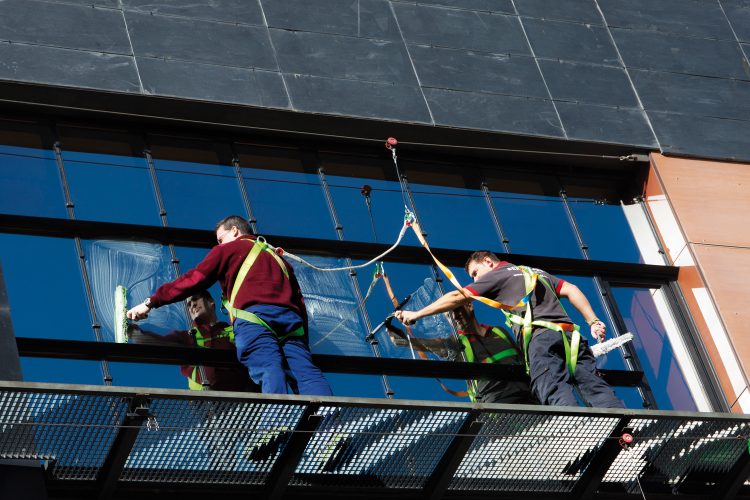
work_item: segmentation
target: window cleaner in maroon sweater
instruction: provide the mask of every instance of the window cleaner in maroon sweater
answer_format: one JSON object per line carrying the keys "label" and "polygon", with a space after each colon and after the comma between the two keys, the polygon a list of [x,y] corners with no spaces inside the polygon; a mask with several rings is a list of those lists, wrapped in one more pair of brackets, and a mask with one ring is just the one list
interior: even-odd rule
{"label": "window cleaner in maroon sweater", "polygon": [[150,309],[182,300],[218,281],[226,299],[224,303],[233,321],[236,347],[239,361],[246,366],[252,379],[261,386],[263,393],[287,393],[287,384],[295,394],[316,395],[332,395],[331,389],[320,369],[313,364],[308,344],[307,327],[307,315],[302,294],[291,265],[267,247],[262,239],[251,235],[248,222],[240,216],[228,216],[216,225],[216,235],[218,243],[198,265],[171,282],[163,285],[143,303],[129,310],[126,316],[133,321],[146,318]]}

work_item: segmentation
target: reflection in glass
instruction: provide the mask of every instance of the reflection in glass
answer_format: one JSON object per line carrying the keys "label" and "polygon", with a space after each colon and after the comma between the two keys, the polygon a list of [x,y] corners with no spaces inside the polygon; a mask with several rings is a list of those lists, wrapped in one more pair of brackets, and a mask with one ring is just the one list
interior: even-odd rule
{"label": "reflection in glass", "polygon": [[75,208],[76,218],[81,219],[123,223],[157,225],[161,223],[150,176],[145,158],[138,157],[63,151],[65,170]]}
{"label": "reflection in glass", "polygon": [[0,233],[0,259],[7,288],[11,314],[15,336],[22,337],[47,338],[81,340],[94,340],[74,242],[69,239],[41,237]]}
{"label": "reflection in glass", "polygon": [[628,330],[635,335],[633,343],[647,379],[653,392],[659,409],[693,411],[697,409],[687,381],[670,339],[670,334],[661,318],[653,297],[656,290],[645,288],[618,288],[613,288],[613,293]]}
{"label": "reflection in glass", "polygon": [[[114,342],[114,290],[120,285],[127,287],[127,301],[131,306],[142,302],[154,292],[159,286],[176,278],[168,250],[160,244],[143,242],[106,240],[86,241],[85,248],[87,259],[86,263],[96,310],[102,329],[102,338],[107,341]],[[148,318],[137,323],[142,329],[157,333],[164,334],[174,330],[189,330],[189,324],[182,302],[154,309],[149,314]]]}
{"label": "reflection in glass", "polygon": [[229,215],[247,216],[233,166],[183,162],[154,158],[154,164],[170,227],[177,227],[213,230],[218,221]]}
{"label": "reflection in glass", "polygon": [[49,150],[0,145],[0,212],[7,214],[48,217],[66,218],[67,213],[58,171],[53,152]]}
{"label": "reflection in glass", "polygon": [[46,358],[33,358],[21,357],[21,365],[24,382],[59,383],[93,385],[99,385],[103,384],[100,362],[96,361]]}

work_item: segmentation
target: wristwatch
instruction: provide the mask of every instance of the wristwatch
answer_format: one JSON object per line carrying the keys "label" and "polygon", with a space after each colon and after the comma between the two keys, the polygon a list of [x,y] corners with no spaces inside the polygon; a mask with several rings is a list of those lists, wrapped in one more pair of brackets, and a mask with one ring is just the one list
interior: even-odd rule
{"label": "wristwatch", "polygon": [[143,303],[147,308],[152,309],[152,307],[150,298],[151,297],[147,298],[146,299]]}
{"label": "wristwatch", "polygon": [[587,323],[590,327],[591,326],[595,323],[599,322],[601,323],[602,321],[596,317],[589,321],[587,321]]}

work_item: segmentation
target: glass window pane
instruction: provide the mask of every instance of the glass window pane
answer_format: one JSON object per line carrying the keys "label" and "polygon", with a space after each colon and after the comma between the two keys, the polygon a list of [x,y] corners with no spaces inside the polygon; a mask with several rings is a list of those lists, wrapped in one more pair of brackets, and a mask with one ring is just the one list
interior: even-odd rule
{"label": "glass window pane", "polygon": [[382,377],[378,375],[369,375],[327,372],[324,374],[335,396],[350,397],[385,398],[385,394],[382,381]]}
{"label": "glass window pane", "polygon": [[434,186],[411,183],[411,188],[423,230],[428,234],[427,239],[431,247],[461,249],[469,250],[488,249],[501,252],[502,246],[492,222],[484,196],[479,190],[453,187]]}
{"label": "glass window pane", "polygon": [[[152,294],[161,284],[175,279],[176,274],[172,265],[169,249],[158,243],[110,240],[94,240],[85,242],[86,263],[98,318],[101,325],[102,340],[114,342],[114,293],[117,286],[121,285],[127,288],[127,301],[130,306],[140,303]],[[188,330],[188,321],[184,305],[180,302],[152,310],[146,320],[137,323],[141,328],[159,334],[165,334],[173,330]]]}
{"label": "glass window pane", "polygon": [[336,235],[324,193],[318,175],[314,169],[304,168],[301,157],[298,152],[283,150],[247,149],[240,153],[240,163],[243,168],[242,174],[259,233],[301,237],[335,239]]}
{"label": "glass window pane", "polygon": [[94,385],[104,385],[100,361],[21,357],[21,364],[24,382],[58,383]]}
{"label": "glass window pane", "polygon": [[0,212],[7,214],[65,218],[67,215],[63,193],[54,153],[50,148],[44,146],[40,132],[33,128],[17,124],[4,123],[0,124]]}
{"label": "glass window pane", "polygon": [[671,410],[696,411],[696,406],[687,381],[676,356],[667,329],[661,319],[652,295],[654,290],[646,288],[636,288],[614,287],[613,293],[628,330],[635,336],[633,343],[640,362],[658,405],[658,409]]}
{"label": "glass window pane", "polygon": [[[84,340],[94,340],[86,298],[81,278],[74,241],[67,239],[8,234],[0,234],[0,258],[6,283],[14,331],[17,337],[27,337]],[[40,315],[53,321],[39,321]]]}
{"label": "glass window pane", "polygon": [[61,127],[62,155],[77,219],[136,224],[160,225],[160,221],[158,208],[147,163],[141,148],[138,152],[131,137],[113,132]]}
{"label": "glass window pane", "polygon": [[187,378],[182,375],[180,371],[180,366],[176,365],[166,365],[146,363],[132,363],[110,362],[109,367],[113,380],[113,385],[118,386],[176,389],[188,389]]}
{"label": "glass window pane", "polygon": [[[591,259],[638,263],[644,262],[622,206],[618,204],[609,204],[590,199],[570,198],[569,200],[584,240],[588,247]],[[648,235],[641,235],[638,237],[648,237]]]}
{"label": "glass window pane", "polygon": [[218,146],[211,143],[200,143],[196,141],[179,141],[170,139],[152,138],[151,149],[159,187],[167,214],[168,224],[173,227],[208,229],[212,230],[218,221],[229,215],[247,216],[234,167],[225,159],[219,158]]}

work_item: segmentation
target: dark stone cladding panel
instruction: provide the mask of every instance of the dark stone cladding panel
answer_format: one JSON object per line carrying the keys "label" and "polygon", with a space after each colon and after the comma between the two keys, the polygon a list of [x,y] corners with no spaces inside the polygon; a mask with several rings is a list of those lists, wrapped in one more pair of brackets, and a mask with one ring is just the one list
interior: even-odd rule
{"label": "dark stone cladding panel", "polygon": [[635,145],[649,147],[657,147],[657,142],[649,127],[645,113],[639,109],[631,109],[575,103],[557,102],[557,108],[564,126],[569,138],[591,141]]}
{"label": "dark stone cladding panel", "polygon": [[645,0],[597,0],[608,25],[614,27],[654,31],[680,35],[729,40],[733,39],[732,32],[719,4],[717,1],[694,0],[661,0],[657,1]]}
{"label": "dark stone cladding panel", "polygon": [[138,74],[132,56],[127,56],[32,45],[0,43],[0,79],[35,83],[47,85],[54,85],[133,93],[140,93]]}
{"label": "dark stone cladding panel", "polygon": [[424,89],[425,94],[436,124],[455,127],[479,129],[492,131],[552,137],[564,137],[563,131],[552,104],[549,100],[469,92],[460,92],[441,89]]}
{"label": "dark stone cladding panel", "polygon": [[401,41],[401,36],[388,1],[384,0],[319,0],[312,2],[305,0],[264,0],[263,5],[269,27],[300,31],[304,31],[352,36],[382,40]]}
{"label": "dark stone cladding panel", "polygon": [[409,45],[409,50],[422,86],[449,89],[495,93],[520,96],[544,98],[549,97],[534,59],[527,56],[497,55],[473,52],[460,49],[450,49],[416,45]]}
{"label": "dark stone cladding panel", "polygon": [[430,5],[460,9],[490,12],[494,12],[507,13],[511,14],[515,13],[512,0],[418,0],[420,4]]}
{"label": "dark stone cladding panel", "polygon": [[523,17],[522,21],[536,56],[540,58],[546,58],[602,64],[619,65],[619,58],[605,27],[557,21],[550,21]]}
{"label": "dark stone cladding panel", "polygon": [[416,85],[417,81],[405,47],[401,42],[380,41],[346,36],[271,29],[270,33],[282,72],[351,80],[359,80],[407,85]]}
{"label": "dark stone cladding panel", "polygon": [[[279,73],[267,72],[263,79],[257,79],[259,70],[211,65],[202,63],[145,58],[138,57],[137,62],[145,94],[180,97],[191,99],[233,103],[246,105],[288,108],[288,99],[281,100],[273,95],[278,93],[278,87],[283,92],[284,86]],[[275,76],[276,82],[272,81]]]}
{"label": "dark stone cladding panel", "polygon": [[300,111],[409,122],[431,123],[430,115],[418,86],[396,85],[382,83],[314,77],[315,76],[284,74],[291,97],[293,109]]}
{"label": "dark stone cladding panel", "polygon": [[692,156],[699,156],[719,159],[734,160],[746,162],[750,161],[750,121],[703,117],[699,119],[692,115],[656,112],[650,112],[649,115],[664,152],[669,153]]}
{"label": "dark stone cladding panel", "polygon": [[86,6],[90,6],[94,5],[99,6],[113,8],[120,8],[119,0],[46,0],[52,2],[57,3],[76,4]]}
{"label": "dark stone cladding panel", "polygon": [[651,71],[631,70],[630,74],[644,107],[648,111],[663,111],[705,116],[746,120],[750,118],[750,82],[736,80]]}
{"label": "dark stone cladding panel", "polygon": [[625,29],[611,28],[612,33],[627,68],[675,72],[688,74],[750,80],[750,72],[739,46],[736,42],[714,40],[702,38],[686,37]]}
{"label": "dark stone cladding panel", "polygon": [[525,16],[550,20],[559,20],[577,22],[587,24],[603,25],[604,22],[594,0],[559,1],[539,0],[516,0],[515,4],[519,14]]}
{"label": "dark stone cladding panel", "polygon": [[132,54],[123,17],[121,12],[113,9],[44,2],[32,0],[5,0],[0,2],[0,39],[9,41],[121,54]]}
{"label": "dark stone cladding panel", "polygon": [[513,16],[419,5],[392,2],[399,25],[404,35],[406,42],[411,43],[457,48],[502,54],[516,54],[529,55],[530,51],[518,18]]}
{"label": "dark stone cladding panel", "polygon": [[553,99],[603,105],[631,107],[638,107],[638,101],[626,73],[622,68],[562,61],[546,60],[539,60],[541,70]]}
{"label": "dark stone cladding panel", "polygon": [[126,10],[132,10],[147,13],[166,15],[175,15],[197,19],[257,25],[264,26],[263,13],[258,0],[126,0],[122,0],[122,7]]}
{"label": "dark stone cladding panel", "polygon": [[719,0],[729,21],[738,39],[744,42],[750,42],[750,0]]}
{"label": "dark stone cladding panel", "polygon": [[278,70],[274,57],[267,29],[263,27],[235,25],[231,24],[154,15],[125,11],[132,42],[136,56],[158,57],[170,59],[179,59],[240,67],[251,67],[274,70]]}

